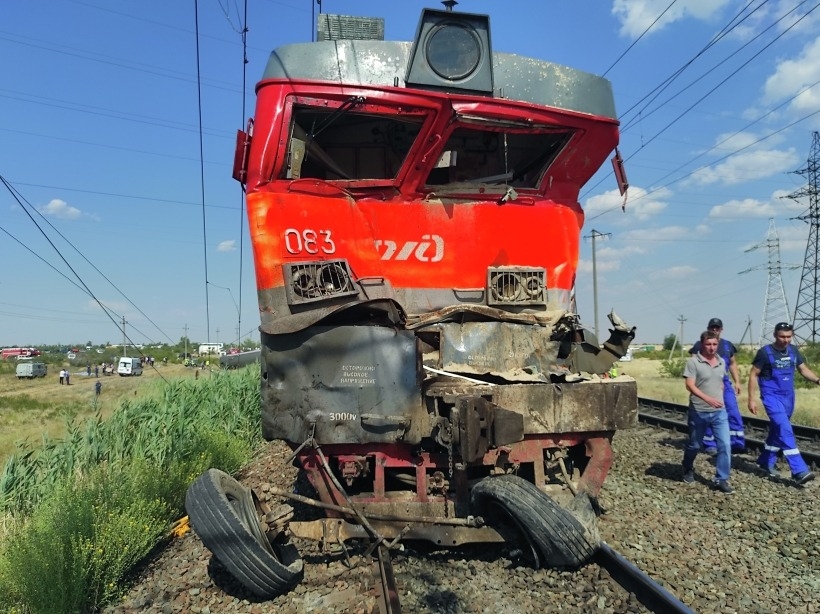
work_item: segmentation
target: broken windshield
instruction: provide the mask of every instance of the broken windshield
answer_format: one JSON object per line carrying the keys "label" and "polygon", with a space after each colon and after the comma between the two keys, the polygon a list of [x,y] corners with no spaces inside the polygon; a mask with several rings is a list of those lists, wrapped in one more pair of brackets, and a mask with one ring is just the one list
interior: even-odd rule
{"label": "broken windshield", "polygon": [[377,113],[366,105],[345,103],[335,108],[327,106],[327,101],[318,101],[323,106],[293,105],[288,158],[280,179],[312,178],[326,180],[394,180],[418,134],[426,117],[422,114]]}
{"label": "broken windshield", "polygon": [[520,188],[536,189],[545,172],[572,134],[569,130],[539,129],[531,127],[528,131],[511,130],[512,124],[500,126],[488,121],[484,126],[463,125],[456,128],[448,139],[441,156],[425,182],[428,187],[452,184],[477,184],[504,185]]}

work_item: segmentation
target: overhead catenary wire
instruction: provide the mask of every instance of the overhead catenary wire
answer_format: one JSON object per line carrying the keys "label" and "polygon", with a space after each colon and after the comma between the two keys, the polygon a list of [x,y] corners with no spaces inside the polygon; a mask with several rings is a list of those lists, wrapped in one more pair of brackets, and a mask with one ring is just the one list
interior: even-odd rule
{"label": "overhead catenary wire", "polygon": [[[790,123],[731,152],[711,162],[710,164],[701,166],[660,186],[658,186],[633,199],[632,203],[636,202],[666,188],[695,174],[715,164],[725,160],[751,147],[771,138],[784,131],[817,115],[820,114],[820,108],[807,114]],[[587,221],[591,221],[600,217],[605,214],[620,208],[620,205],[615,205],[593,216],[587,217]],[[817,82],[808,88],[815,87]]]}
{"label": "overhead catenary wire", "polygon": [[662,18],[672,7],[678,0],[673,0],[655,19],[620,55],[601,76],[605,77],[629,52]]}
{"label": "overhead catenary wire", "polygon": [[[788,17],[809,0],[802,0],[798,5],[787,12],[756,35],[713,66],[708,70],[661,103],[654,109],[647,113],[642,113],[648,104],[642,109],[640,117],[645,119],[667,105],[675,99],[740,52]],[[684,112],[684,115],[745,67],[812,12],[819,6],[815,6],[793,24],[773,39],[744,63],[720,82],[716,86]],[[624,126],[622,131],[626,131],[635,124],[634,118]],[[664,130],[659,133],[653,139],[662,134]],[[643,145],[649,144],[651,140]]]}
{"label": "overhead catenary wire", "polygon": [[[706,93],[658,131],[648,140],[642,143],[638,149],[627,157],[625,161],[629,160],[664,133],[682,118],[690,112],[699,104],[718,89],[724,85],[733,77],[746,67],[762,53],[796,26],[820,6],[819,2],[796,20],[762,48],[723,79]],[[793,122],[777,131],[772,133],[763,139],[760,139],[756,142],[769,138],[778,132],[781,132],[787,128],[814,115],[816,113],[811,113],[800,120]],[[620,208],[620,206],[614,206],[606,210],[589,219],[595,219],[605,214]],[[586,189],[584,193],[587,194],[598,186],[604,180],[602,179],[595,184]],[[667,184],[666,185],[682,180],[685,176]],[[751,144],[739,149],[738,151],[748,148]],[[652,191],[656,191],[662,188],[656,188]],[[734,154],[730,154],[721,159],[728,157]],[[778,21],[782,20],[785,17],[781,17]],[[720,160],[711,162],[713,164]],[[807,0],[803,0],[802,5]],[[633,203],[638,199],[633,199]],[[668,104],[669,100],[664,103]]]}
{"label": "overhead catenary wire", "polygon": [[[90,266],[106,281],[133,307],[144,317],[164,336],[173,344],[173,340],[121,290],[121,289],[75,246],[73,242],[64,235],[38,210],[27,203],[30,209],[36,212],[39,217],[61,238]],[[23,201],[27,202],[13,185],[6,184],[8,189],[12,191],[19,203]]]}
{"label": "overhead catenary wire", "polygon": [[[239,335],[241,331],[242,312],[243,282],[244,230],[244,184],[240,183],[239,188],[240,204],[239,235],[240,239],[239,260],[239,294],[237,331]],[[243,25],[241,34],[242,40],[243,67],[242,72],[242,126],[246,126],[246,102],[247,80],[247,67],[248,63],[247,48],[248,23],[247,19],[248,11],[248,0],[244,1],[244,10]],[[241,347],[241,341],[242,337],[237,342]]]}
{"label": "overhead catenary wire", "polygon": [[[17,198],[17,194],[12,187],[2,175],[0,175],[0,181],[13,196],[29,219],[35,226],[66,266],[73,274],[88,295],[92,298],[111,321],[119,328],[119,324],[111,317],[111,313],[109,310],[90,289],[76,270],[71,265],[56,245],[30,212],[29,207],[25,201]],[[124,335],[132,345],[137,346],[134,342],[125,335],[125,331],[123,330]],[[157,371],[158,375],[164,380],[166,379]]]}

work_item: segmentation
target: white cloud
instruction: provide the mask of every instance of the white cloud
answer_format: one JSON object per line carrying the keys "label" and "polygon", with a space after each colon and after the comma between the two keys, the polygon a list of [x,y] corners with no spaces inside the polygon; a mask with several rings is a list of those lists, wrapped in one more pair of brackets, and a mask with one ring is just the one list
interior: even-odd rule
{"label": "white cloud", "polygon": [[789,252],[791,256],[781,261],[784,267],[792,266],[796,264],[802,266],[803,260],[807,246],[807,242],[809,225],[801,222],[793,226],[789,226],[777,229],[781,252]]}
{"label": "white cloud", "polygon": [[660,228],[653,228],[637,229],[626,232],[621,235],[622,240],[639,243],[646,242],[665,242],[683,238],[691,238],[692,234],[691,230],[681,226],[669,226]]}
{"label": "white cloud", "polygon": [[[625,211],[628,216],[624,221],[633,221],[636,217],[639,221],[644,221],[660,213],[667,207],[667,203],[662,201],[671,197],[671,193],[668,189],[662,188],[654,191],[650,194],[643,188],[631,186],[627,194],[626,207]],[[583,208],[588,219],[609,211],[616,211],[620,214],[624,199],[616,188],[602,194],[591,197],[586,201]]]}
{"label": "white cloud", "polygon": [[68,205],[65,201],[58,199],[52,199],[47,205],[37,208],[43,215],[62,219],[77,219],[82,216],[82,212],[78,209]]}
{"label": "white cloud", "polygon": [[751,146],[759,140],[759,136],[751,132],[740,132],[736,133],[726,133],[720,134],[714,139],[715,145],[711,151],[722,153],[737,151]]}
{"label": "white cloud", "polygon": [[[596,256],[596,265],[597,273],[616,271],[620,268],[620,261],[611,260],[603,261]],[[592,273],[593,269],[592,262],[591,260],[579,260],[577,270],[578,272],[587,273]]]}
{"label": "white cloud", "polygon": [[[767,103],[772,103],[780,101],[795,95],[800,90],[815,83],[820,80],[820,36],[804,47],[797,57],[780,62],[775,71],[765,82],[763,100]],[[820,85],[814,85],[812,88],[803,92],[790,103],[789,107],[792,111],[804,113],[817,110],[820,105]]]}
{"label": "white cloud", "polygon": [[[643,246],[635,245],[614,248],[609,246],[600,247],[601,243],[596,243],[596,264],[597,272],[606,272],[620,269],[621,261],[627,256],[644,254],[646,250]],[[578,272],[591,273],[593,269],[591,260],[579,260],[578,268]]]}
{"label": "white cloud", "polygon": [[777,212],[771,203],[759,201],[755,199],[748,198],[741,200],[732,200],[720,205],[715,206],[709,211],[708,218],[741,219],[745,219],[755,217],[771,217],[775,216]]}
{"label": "white cloud", "polygon": [[230,252],[236,250],[236,240],[227,240],[219,243],[217,247],[217,251],[222,252]]}
{"label": "white cloud", "polygon": [[800,160],[793,148],[787,151],[777,150],[765,150],[745,151],[733,156],[714,166],[702,168],[694,172],[687,183],[694,183],[700,185],[709,185],[717,183],[725,185],[732,185],[747,181],[759,180],[770,176],[795,170],[799,166]]}
{"label": "white cloud", "polygon": [[701,20],[708,20],[722,9],[726,5],[732,0],[678,0],[664,13],[669,4],[668,0],[614,0],[612,12],[621,23],[620,35],[630,38],[636,38],[658,19],[650,31],[650,33],[658,32],[666,26],[684,18],[689,17]]}
{"label": "white cloud", "polygon": [[767,202],[750,198],[739,200],[731,200],[719,205],[714,206],[707,216],[712,219],[741,220],[750,218],[775,217],[786,215],[799,215],[809,208],[808,198],[804,197],[796,201],[787,197],[791,192],[784,190],[775,190]]}

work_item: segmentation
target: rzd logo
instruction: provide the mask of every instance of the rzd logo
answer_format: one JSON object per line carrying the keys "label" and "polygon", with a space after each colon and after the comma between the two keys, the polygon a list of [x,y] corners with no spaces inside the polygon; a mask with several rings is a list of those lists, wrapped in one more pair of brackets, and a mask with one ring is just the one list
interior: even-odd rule
{"label": "rzd logo", "polygon": [[[375,246],[378,251],[383,252],[381,255],[381,260],[405,261],[413,257],[422,262],[438,262],[442,260],[444,253],[444,240],[438,235],[422,235],[422,241],[408,241],[403,244],[400,249],[395,241],[387,240],[375,240]],[[427,252],[434,247],[434,252],[432,255]]]}

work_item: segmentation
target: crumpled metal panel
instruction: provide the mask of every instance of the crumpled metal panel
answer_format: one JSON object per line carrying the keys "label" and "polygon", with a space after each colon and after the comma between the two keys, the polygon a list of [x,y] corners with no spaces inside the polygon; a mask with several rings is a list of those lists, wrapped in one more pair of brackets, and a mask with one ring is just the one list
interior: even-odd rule
{"label": "crumpled metal panel", "polygon": [[292,334],[282,335],[262,335],[262,432],[266,439],[281,439],[299,445],[309,437],[315,422],[315,438],[318,443],[380,443],[401,441],[414,444],[430,431],[419,391],[415,335],[411,332],[373,326],[316,326]]}
{"label": "crumpled metal panel", "polygon": [[515,384],[492,387],[492,402],[501,407],[523,413],[525,417],[525,434],[572,433],[615,430],[635,427],[637,423],[638,408],[637,395],[637,383],[633,378],[624,377],[612,379],[596,379],[591,381],[559,384]]}
{"label": "crumpled metal panel", "polygon": [[524,432],[526,436],[537,435],[572,434],[576,435],[587,432],[603,432],[636,427],[638,414],[637,383],[632,377],[602,378],[596,377],[587,381],[557,383],[553,384],[523,383],[496,385],[452,381],[432,383],[425,390],[425,396],[452,399],[465,396],[481,396],[501,408],[519,413],[524,416]]}
{"label": "crumpled metal panel", "polygon": [[502,322],[467,322],[463,323],[443,323],[436,325],[440,332],[440,368],[449,372],[483,375],[488,374],[503,378],[508,381],[533,382],[548,382],[550,372],[557,372],[559,343],[549,339],[553,332],[552,327],[531,326]]}

